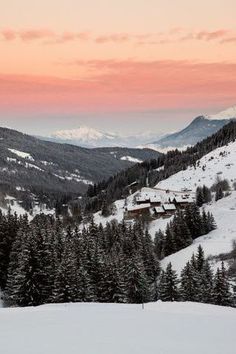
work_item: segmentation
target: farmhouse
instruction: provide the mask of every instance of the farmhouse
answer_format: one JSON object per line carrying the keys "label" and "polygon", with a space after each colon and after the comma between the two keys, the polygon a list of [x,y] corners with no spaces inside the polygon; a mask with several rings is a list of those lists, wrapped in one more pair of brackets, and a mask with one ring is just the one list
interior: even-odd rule
{"label": "farmhouse", "polygon": [[150,213],[151,204],[150,203],[146,203],[144,204],[136,205],[132,206],[128,206],[126,210],[127,212],[127,216],[131,218],[145,215],[149,215]]}
{"label": "farmhouse", "polygon": [[193,199],[189,196],[176,196],[171,200],[170,200],[176,207],[178,209],[183,209],[187,207],[188,205],[193,203]]}
{"label": "farmhouse", "polygon": [[146,203],[150,203],[152,207],[153,206],[160,206],[161,204],[161,200],[160,196],[156,195],[157,194],[147,193],[141,193],[140,195],[136,197],[136,204],[140,205],[141,204]]}
{"label": "farmhouse", "polygon": [[175,214],[178,209],[184,209],[190,204],[194,202],[193,194],[185,191],[175,191],[145,187],[135,194],[133,201],[133,205],[128,205],[125,210],[125,218],[129,219],[149,215],[153,218],[167,218]]}
{"label": "farmhouse", "polygon": [[175,204],[171,204],[172,203],[168,204],[163,204],[163,208],[165,212],[165,216],[169,217],[170,216],[174,214],[175,214],[176,210]]}
{"label": "farmhouse", "polygon": [[154,210],[154,215],[158,218],[160,218],[164,216],[165,215],[165,211],[163,207],[161,206],[157,206],[159,207],[155,207]]}

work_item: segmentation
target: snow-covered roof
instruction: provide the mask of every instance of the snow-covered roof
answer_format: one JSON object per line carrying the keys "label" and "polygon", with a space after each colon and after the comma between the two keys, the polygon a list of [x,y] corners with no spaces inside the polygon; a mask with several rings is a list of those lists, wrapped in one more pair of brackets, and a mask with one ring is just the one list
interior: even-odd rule
{"label": "snow-covered roof", "polygon": [[176,208],[174,204],[163,204],[163,207],[165,211],[177,210],[176,209]]}
{"label": "snow-covered roof", "polygon": [[160,196],[157,196],[155,195],[150,197],[150,202],[153,203],[161,202],[161,200]]}
{"label": "snow-covered roof", "polygon": [[127,211],[134,211],[142,209],[147,209],[151,207],[151,204],[149,203],[146,203],[142,204],[133,206],[129,206],[127,207]]}
{"label": "snow-covered roof", "polygon": [[173,199],[177,202],[175,203],[191,203],[193,202],[192,198],[189,197],[177,196]]}
{"label": "snow-covered roof", "polygon": [[152,193],[154,192],[149,192],[145,193],[141,193],[138,197],[137,195],[136,201],[139,202],[143,202],[150,201],[152,203],[161,202],[161,197],[158,195]]}
{"label": "snow-covered roof", "polygon": [[136,202],[141,202],[150,201],[150,197],[146,196],[142,196],[144,195],[140,196],[136,198]]}
{"label": "snow-covered roof", "polygon": [[165,213],[165,211],[161,205],[160,207],[156,207],[154,208],[155,212],[159,214],[160,213]]}

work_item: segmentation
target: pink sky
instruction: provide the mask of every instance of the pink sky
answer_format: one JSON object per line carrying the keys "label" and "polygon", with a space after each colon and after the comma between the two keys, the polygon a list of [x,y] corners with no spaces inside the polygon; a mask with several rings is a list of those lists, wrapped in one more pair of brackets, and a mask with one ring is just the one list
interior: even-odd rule
{"label": "pink sky", "polygon": [[[44,120],[53,119],[49,117],[60,115],[60,119],[54,121],[55,129],[62,125],[63,116],[73,115],[78,117],[78,126],[81,122],[80,115],[93,115],[94,123],[97,127],[102,113],[114,113],[115,118],[119,112],[125,112],[124,119],[128,119],[128,112],[156,111],[156,117],[152,117],[149,123],[157,127],[165,128],[165,121],[160,112],[171,112],[174,125],[182,124],[187,115],[198,114],[227,107],[236,103],[236,27],[235,22],[236,4],[235,0],[210,0],[206,1],[174,0],[85,0],[55,0],[35,2],[31,0],[9,0],[0,5],[0,52],[0,117],[5,124],[9,118],[9,124],[16,125],[22,116],[32,118],[40,111]],[[114,117],[114,127],[119,128],[117,121]],[[181,112],[185,112],[184,119],[180,120]]]}

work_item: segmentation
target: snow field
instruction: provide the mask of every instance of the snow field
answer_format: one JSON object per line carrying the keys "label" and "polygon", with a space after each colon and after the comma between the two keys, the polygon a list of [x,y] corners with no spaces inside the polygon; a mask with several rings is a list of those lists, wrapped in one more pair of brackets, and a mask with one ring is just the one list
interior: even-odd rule
{"label": "snow field", "polygon": [[93,354],[205,354],[235,354],[235,341],[236,309],[193,303],[166,303],[158,302],[146,304],[143,311],[141,305],[95,304],[72,304],[46,305],[34,308],[20,308],[0,309],[0,333],[1,351],[5,354]]}

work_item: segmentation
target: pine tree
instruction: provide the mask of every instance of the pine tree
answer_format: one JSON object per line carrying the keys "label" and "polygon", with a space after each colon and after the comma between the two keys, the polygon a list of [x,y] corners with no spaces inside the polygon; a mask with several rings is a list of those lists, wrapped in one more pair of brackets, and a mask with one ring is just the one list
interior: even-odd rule
{"label": "pine tree", "polygon": [[178,285],[178,281],[176,272],[172,269],[172,266],[170,262],[167,266],[166,271],[162,271],[162,272],[159,285],[159,295],[161,300],[164,301],[178,301],[179,297]]}
{"label": "pine tree", "polygon": [[215,197],[215,201],[217,201],[223,198],[224,196],[224,195],[221,185],[219,186],[218,187],[216,191]]}
{"label": "pine tree", "polygon": [[212,198],[210,189],[208,188],[204,185],[202,189],[204,203],[208,203],[211,202]]}
{"label": "pine tree", "polygon": [[130,259],[127,265],[127,293],[128,301],[131,303],[144,303],[149,301],[149,297],[148,282],[142,262],[138,256],[136,255]]}
{"label": "pine tree", "polygon": [[164,233],[160,230],[155,234],[154,243],[154,251],[158,258],[158,259],[162,260],[165,256],[165,237]]}
{"label": "pine tree", "polygon": [[213,273],[208,261],[205,260],[204,263],[203,267],[201,271],[200,284],[200,288],[199,301],[203,303],[213,303]]}
{"label": "pine tree", "polygon": [[190,263],[191,262],[187,262],[186,266],[184,268],[181,273],[181,283],[180,292],[182,301],[198,301],[199,291],[199,277],[196,271]]}
{"label": "pine tree", "polygon": [[198,207],[201,207],[202,206],[204,202],[204,198],[203,189],[200,187],[198,187],[196,191],[196,203]]}
{"label": "pine tree", "polygon": [[198,272],[201,272],[203,269],[205,262],[205,258],[203,249],[201,245],[199,245],[198,248],[196,258],[196,268]]}
{"label": "pine tree", "polygon": [[229,306],[232,304],[232,300],[230,291],[230,287],[226,272],[224,265],[222,261],[221,269],[217,268],[217,271],[214,279],[213,294],[213,298],[214,304],[219,305],[225,306]]}

